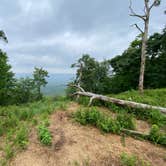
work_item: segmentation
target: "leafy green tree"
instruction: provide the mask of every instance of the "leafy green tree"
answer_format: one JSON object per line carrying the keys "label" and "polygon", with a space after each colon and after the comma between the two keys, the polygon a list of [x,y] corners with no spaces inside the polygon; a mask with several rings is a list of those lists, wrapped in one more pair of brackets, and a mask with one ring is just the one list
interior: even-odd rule
{"label": "leafy green tree", "polygon": [[78,84],[86,90],[91,92],[100,93],[106,93],[109,86],[109,79],[110,81],[109,74],[110,64],[106,61],[100,63],[93,58],[86,54],[87,55],[84,55],[74,64],[70,67],[77,67],[78,69],[77,68],[76,78],[74,82],[76,84]]}
{"label": "leafy green tree", "polygon": [[0,30],[0,39],[1,39],[7,43],[8,41],[8,40],[4,32],[5,31]]}
{"label": "leafy green tree", "polygon": [[8,58],[6,53],[4,53],[1,49],[0,51],[0,105],[5,105],[10,103],[12,96],[12,91],[14,87],[14,75],[12,71],[11,72],[11,67],[8,63]]}
{"label": "leafy green tree", "polygon": [[[111,92],[116,93],[132,89],[137,89],[138,80],[140,64],[141,40],[138,36],[131,44],[128,49],[124,51],[122,55],[119,55],[109,61],[112,67],[114,75],[111,80]],[[165,68],[166,60],[166,29],[164,29],[162,33],[156,33],[151,36],[150,37],[147,42],[147,48],[146,65],[145,76],[144,87],[147,88],[159,88],[166,87],[166,66]]]}
{"label": "leafy green tree", "polygon": [[45,87],[47,83],[46,78],[47,76],[48,78],[48,72],[42,68],[39,68],[35,67],[35,69],[33,73],[34,80],[32,81],[34,81],[34,85],[37,90],[37,99],[41,99],[42,97],[41,91],[41,87]]}
{"label": "leafy green tree", "polygon": [[14,90],[13,97],[14,98],[13,101],[14,104],[19,104],[35,101],[35,97],[37,94],[35,93],[34,80],[31,78],[27,77],[25,78],[21,78],[16,81]]}

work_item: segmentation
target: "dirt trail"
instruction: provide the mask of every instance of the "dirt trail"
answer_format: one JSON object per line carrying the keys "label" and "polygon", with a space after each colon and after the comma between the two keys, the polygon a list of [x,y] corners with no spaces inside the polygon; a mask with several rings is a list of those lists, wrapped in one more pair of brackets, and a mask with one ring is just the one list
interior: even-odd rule
{"label": "dirt trail", "polygon": [[140,158],[150,162],[152,165],[161,166],[166,165],[166,153],[165,149],[159,146],[156,146],[146,141],[141,141],[128,137],[125,140],[125,145],[126,146],[122,145],[121,137],[117,135],[109,134],[103,134],[97,129],[92,127],[86,126],[82,126],[72,121],[70,117],[70,113],[77,110],[80,106],[75,103],[71,103],[67,111],[58,111],[50,117],[51,124],[49,128],[53,136],[53,144],[50,148],[42,146],[38,141],[35,129],[31,132],[30,139],[30,143],[28,147],[25,151],[19,153],[10,163],[11,166],[79,166],[77,165],[84,166],[118,166],[120,162],[119,161],[119,157],[122,152],[131,153],[139,156]]}

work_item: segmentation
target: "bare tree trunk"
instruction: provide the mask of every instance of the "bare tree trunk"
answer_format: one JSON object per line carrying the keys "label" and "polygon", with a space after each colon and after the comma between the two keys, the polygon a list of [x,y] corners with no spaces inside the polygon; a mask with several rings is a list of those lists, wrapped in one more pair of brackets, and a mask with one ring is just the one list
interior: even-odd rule
{"label": "bare tree trunk", "polygon": [[130,0],[130,4],[129,8],[131,12],[130,16],[133,16],[143,20],[144,22],[144,30],[143,30],[136,24],[134,24],[139,31],[141,32],[142,36],[142,40],[141,57],[140,74],[139,79],[139,83],[138,87],[140,92],[143,93],[144,87],[144,77],[145,69],[146,55],[147,41],[148,37],[149,21],[150,13],[151,9],[155,6],[158,6],[160,4],[160,0],[153,0],[153,2],[150,6],[150,1],[148,0],[144,0],[144,14],[142,15],[135,13],[135,12],[132,7],[132,0]]}
{"label": "bare tree trunk", "polygon": [[146,54],[147,43],[148,35],[149,19],[149,15],[148,13],[147,19],[145,21],[144,34],[143,32],[142,42],[141,57],[141,64],[140,69],[139,84],[139,90],[142,94],[143,93],[144,85],[144,74],[145,70]]}

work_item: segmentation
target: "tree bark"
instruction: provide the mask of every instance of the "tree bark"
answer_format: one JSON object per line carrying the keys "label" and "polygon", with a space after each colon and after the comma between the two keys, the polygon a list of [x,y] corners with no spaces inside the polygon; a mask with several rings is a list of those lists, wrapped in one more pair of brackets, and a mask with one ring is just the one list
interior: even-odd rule
{"label": "tree bark", "polygon": [[[147,42],[148,36],[149,20],[149,10],[147,6],[149,4],[145,4],[145,5],[147,9],[146,10],[146,17],[144,23],[144,31],[142,35],[143,35],[142,37],[142,41],[141,56],[141,64],[140,69],[139,84],[139,90],[142,94],[143,93],[144,87],[144,76],[145,70],[146,54]],[[145,3],[148,3],[147,0],[145,0]]]}
{"label": "tree bark", "polygon": [[125,106],[133,108],[146,109],[153,109],[158,110],[162,113],[166,114],[166,108],[164,107],[153,106],[151,105],[140,103],[135,102],[131,101],[123,100],[110,97],[102,95],[89,92],[87,92],[82,88],[75,85],[73,86],[76,87],[81,91],[78,91],[73,94],[74,95],[85,96],[90,97],[89,105],[88,105],[89,107],[92,103],[94,99],[98,99],[104,101],[113,103],[118,105]]}

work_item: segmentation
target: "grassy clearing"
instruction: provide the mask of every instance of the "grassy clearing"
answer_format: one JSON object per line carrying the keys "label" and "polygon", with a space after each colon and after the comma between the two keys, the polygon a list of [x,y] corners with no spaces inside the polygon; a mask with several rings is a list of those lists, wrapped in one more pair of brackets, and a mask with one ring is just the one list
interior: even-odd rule
{"label": "grassy clearing", "polygon": [[145,90],[143,95],[141,94],[137,91],[136,90],[128,91],[114,95],[113,94],[109,95],[109,96],[121,99],[134,101],[137,102],[148,104],[156,106],[159,106],[166,107],[166,88],[162,88],[164,89],[153,89]]}
{"label": "grassy clearing", "polygon": [[0,150],[2,153],[2,158],[0,155],[0,165],[6,165],[8,160],[11,158],[19,151],[26,148],[28,144],[28,138],[30,130],[29,129],[39,124],[39,122],[42,122],[42,125],[39,125],[39,130],[41,141],[44,145],[45,144],[49,145],[51,141],[50,142],[51,139],[49,131],[47,130],[47,126],[49,126],[49,122],[48,118],[49,114],[50,114],[59,109],[61,109],[66,110],[68,101],[64,98],[60,97],[61,98],[44,98],[43,100],[36,102],[18,106],[14,106],[0,107],[0,119],[1,117],[0,126],[0,138],[5,143],[1,145],[0,146]]}

